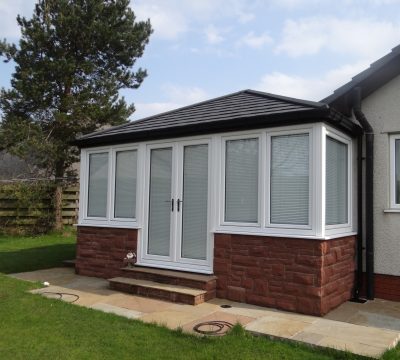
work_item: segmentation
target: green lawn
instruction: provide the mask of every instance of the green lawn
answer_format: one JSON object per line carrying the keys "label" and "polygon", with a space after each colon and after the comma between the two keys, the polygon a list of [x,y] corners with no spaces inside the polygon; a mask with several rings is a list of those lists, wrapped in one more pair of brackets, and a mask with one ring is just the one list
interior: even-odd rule
{"label": "green lawn", "polygon": [[[116,316],[27,293],[28,289],[32,289],[40,285],[10,278],[0,273],[0,359],[176,359],[361,359],[361,357],[331,350],[320,350],[301,345],[271,340],[261,337],[254,337],[245,333],[240,327],[236,327],[229,335],[221,338],[201,338],[149,324]],[[46,268],[59,265],[63,259],[74,258],[74,236],[52,234],[34,238],[0,237],[0,272],[7,273]],[[384,355],[384,360],[400,358],[400,348]]]}

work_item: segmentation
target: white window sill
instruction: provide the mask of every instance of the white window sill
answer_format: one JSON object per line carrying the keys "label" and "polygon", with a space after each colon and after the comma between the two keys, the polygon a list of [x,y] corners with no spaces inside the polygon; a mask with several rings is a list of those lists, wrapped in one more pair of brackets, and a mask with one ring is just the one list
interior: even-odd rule
{"label": "white window sill", "polygon": [[255,236],[274,237],[278,237],[298,239],[322,240],[328,240],[343,237],[355,235],[358,233],[351,231],[345,232],[323,236],[320,236],[296,233],[282,233],[259,231],[253,231],[249,230],[247,231],[243,229],[239,230],[240,229],[231,229],[233,228],[226,229],[218,228],[213,231],[214,234],[218,234],[241,235]]}
{"label": "white window sill", "polygon": [[383,212],[386,213],[400,213],[400,208],[398,209],[384,209]]}
{"label": "white window sill", "polygon": [[82,222],[78,224],[73,225],[79,227],[96,227],[115,228],[135,229],[141,229],[142,227],[137,224],[129,223],[117,223],[119,224],[113,223],[90,223]]}

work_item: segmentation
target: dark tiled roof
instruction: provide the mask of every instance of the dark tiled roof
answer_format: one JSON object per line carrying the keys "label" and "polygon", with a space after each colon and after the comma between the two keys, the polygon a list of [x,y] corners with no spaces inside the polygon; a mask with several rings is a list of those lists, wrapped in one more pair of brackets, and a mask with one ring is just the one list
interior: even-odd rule
{"label": "dark tiled roof", "polygon": [[400,74],[400,45],[393,48],[391,52],[371,64],[369,68],[354,76],[352,80],[335,90],[333,94],[321,100],[323,102],[333,106],[344,113],[348,113],[350,109],[352,92],[355,87],[362,87],[362,98],[366,97],[391,80]]}
{"label": "dark tiled roof", "polygon": [[318,121],[313,119],[319,118],[330,113],[329,106],[323,103],[296,99],[250,90],[246,90],[163,113],[104,130],[85,135],[76,140],[76,144],[80,146],[89,146],[101,144],[143,140],[147,139],[162,138],[220,131],[230,131],[238,129],[285,124],[288,122],[292,123],[300,123]]}

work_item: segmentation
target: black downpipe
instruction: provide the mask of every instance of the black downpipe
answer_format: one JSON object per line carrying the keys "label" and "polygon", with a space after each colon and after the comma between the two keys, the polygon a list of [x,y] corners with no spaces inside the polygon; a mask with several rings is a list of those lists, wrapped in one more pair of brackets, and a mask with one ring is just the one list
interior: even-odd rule
{"label": "black downpipe", "polygon": [[[354,94],[353,111],[356,118],[362,127],[364,132],[366,143],[366,154],[365,177],[365,228],[366,232],[365,236],[366,242],[366,294],[369,301],[374,299],[374,250],[373,223],[373,162],[374,140],[374,134],[373,129],[361,109],[361,88],[354,88]],[[358,256],[363,255],[359,253]]]}
{"label": "black downpipe", "polygon": [[363,134],[360,134],[357,139],[357,152],[358,156],[357,161],[357,205],[358,223],[357,230],[358,228],[357,241],[357,262],[356,283],[354,291],[354,296],[355,300],[360,299],[360,292],[362,287],[363,275],[363,178],[362,174],[363,164]]}

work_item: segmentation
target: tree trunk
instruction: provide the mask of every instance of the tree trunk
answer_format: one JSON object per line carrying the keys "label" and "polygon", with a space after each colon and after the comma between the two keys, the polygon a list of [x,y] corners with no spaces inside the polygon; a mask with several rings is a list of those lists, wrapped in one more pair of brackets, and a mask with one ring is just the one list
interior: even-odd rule
{"label": "tree trunk", "polygon": [[55,191],[55,230],[60,231],[63,229],[62,207],[62,200],[63,188],[61,183],[57,182],[57,185]]}

